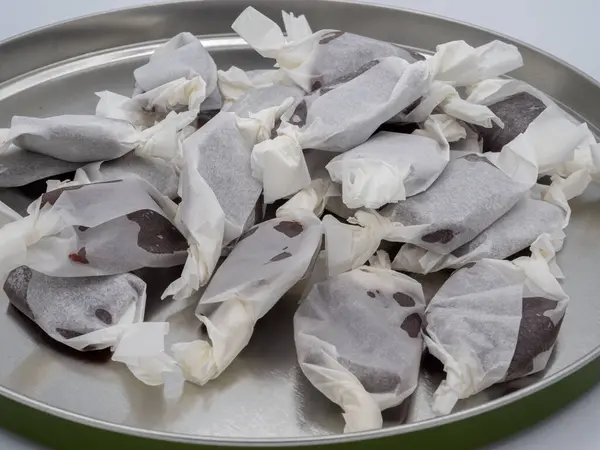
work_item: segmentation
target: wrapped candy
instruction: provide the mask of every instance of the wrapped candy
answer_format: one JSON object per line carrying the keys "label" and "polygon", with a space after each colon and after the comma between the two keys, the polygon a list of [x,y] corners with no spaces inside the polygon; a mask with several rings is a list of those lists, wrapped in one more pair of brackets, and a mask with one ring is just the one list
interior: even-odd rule
{"label": "wrapped candy", "polygon": [[289,290],[309,271],[321,244],[322,228],[320,220],[307,210],[287,211],[285,216],[264,222],[248,230],[240,239],[233,250],[216,272],[198,304],[196,315],[205,327],[210,339],[172,345],[172,354],[180,365],[187,380],[202,385],[221,374],[249,342],[257,321],[267,313],[285,293]]}
{"label": "wrapped candy", "polygon": [[441,255],[450,253],[473,239],[511,209],[529,189],[530,185],[512,179],[482,155],[470,154],[450,161],[440,176],[429,189],[404,201],[387,205],[379,211],[358,211],[352,221],[362,226],[344,225],[331,216],[326,216],[323,221],[327,238],[330,243],[327,248],[330,275],[361,266],[375,251],[382,240],[411,243]]}
{"label": "wrapped candy", "polygon": [[131,152],[115,160],[94,162],[78,169],[73,180],[84,184],[96,182],[122,179],[131,176],[136,176],[146,181],[153,186],[163,195],[172,199],[177,197],[177,193],[179,181],[179,172],[174,164],[155,157],[142,157]]}
{"label": "wrapped candy", "polygon": [[412,62],[423,58],[419,55],[408,51],[390,43],[336,30],[323,30],[313,33],[305,17],[296,17],[292,14],[282,13],[287,35],[287,39],[278,25],[252,7],[247,7],[233,23],[232,28],[262,56],[275,59],[280,70],[307,92],[337,84],[339,79],[357,71],[361,67],[375,59],[393,56]]}
{"label": "wrapped candy", "polygon": [[29,215],[21,220],[7,224],[0,231],[0,240],[3,251],[0,257],[0,275],[6,276],[9,271],[21,265],[49,276],[60,277],[78,277],[119,274],[146,267],[169,267],[184,264],[187,253],[187,243],[183,236],[173,225],[170,218],[174,215],[175,205],[142,180],[133,178],[84,185],[68,184],[45,193],[28,208]]}
{"label": "wrapped candy", "polygon": [[219,109],[221,105],[221,100],[217,84],[217,69],[214,61],[199,39],[187,31],[177,35],[155,50],[148,63],[134,70],[134,76],[136,83],[134,95],[147,92],[171,82],[182,78],[188,80],[200,77],[206,85],[205,91],[206,99],[203,109]]}
{"label": "wrapped candy", "polygon": [[256,222],[262,188],[249,172],[249,160],[251,148],[255,143],[270,136],[275,121],[290,102],[285,102],[281,105],[261,111],[246,119],[238,117],[235,113],[221,112],[183,142],[183,169],[180,177],[179,196],[183,199],[179,206],[175,221],[186,237],[189,245],[188,257],[181,277],[173,282],[164,293],[162,297],[172,296],[178,299],[189,297],[209,280],[221,254],[221,248],[239,237],[245,230]]}
{"label": "wrapped candy", "polygon": [[398,202],[426,190],[438,177],[449,161],[449,145],[435,118],[430,118],[425,122],[424,130],[417,130],[412,134],[406,134],[386,132],[379,132],[364,143],[355,148],[337,156],[326,166],[333,181],[342,184],[342,199],[348,208],[356,209],[362,207],[376,209],[389,203]]}
{"label": "wrapped candy", "polygon": [[507,213],[471,241],[463,245],[447,255],[440,255],[412,244],[407,244],[402,247],[393,262],[393,269],[424,274],[448,268],[455,269],[486,258],[493,259],[504,259],[530,246],[540,235],[545,234],[552,236],[553,251],[559,251],[562,247],[565,235],[562,230],[568,225],[571,211],[567,201],[583,193],[589,182],[589,175],[584,170],[574,174],[566,180],[556,177],[550,187],[538,185],[532,190],[531,195],[523,198]]}
{"label": "wrapped candy", "polygon": [[254,147],[252,154],[253,175],[263,182],[265,201],[269,203],[292,194],[309,185],[311,180],[301,149],[314,149],[341,152],[349,150],[365,142],[379,126],[423,95],[428,84],[429,69],[422,61],[411,65],[396,56],[382,60],[352,80],[324,93],[319,91],[304,99],[283,114],[277,137],[260,143]]}
{"label": "wrapped candy", "polygon": [[177,154],[178,146],[177,132],[184,128],[187,124],[174,114],[151,128],[140,131],[128,122],[97,116],[75,115],[67,115],[45,118],[39,118],[14,116],[3,146],[7,150],[11,142],[23,149],[67,162],[84,163],[116,159],[135,149],[136,153],[145,156],[161,156]]}
{"label": "wrapped candy", "polygon": [[113,360],[125,363],[137,378],[149,385],[163,384],[168,377],[180,373],[177,365],[164,351],[164,337],[168,331],[169,323],[142,323],[146,300],[146,283],[136,276],[128,273],[110,276],[61,278],[47,276],[26,266],[19,266],[10,272],[3,285],[3,289],[12,305],[40,327],[48,335],[59,342],[80,351],[93,351],[112,347],[114,351]]}
{"label": "wrapped candy", "polygon": [[541,371],[546,367],[557,338],[569,299],[554,276],[544,256],[547,238],[544,234],[532,249],[533,257],[523,257],[510,261],[484,259],[471,266],[456,271],[441,288],[429,304],[426,311],[425,341],[430,352],[443,363],[446,377],[434,394],[433,411],[439,415],[450,413],[458,400],[466,398],[479,392],[494,384],[519,378]]}
{"label": "wrapped candy", "polygon": [[479,47],[474,48],[463,41],[453,41],[437,46],[436,51],[427,61],[430,67],[432,75],[432,81],[427,93],[409,109],[400,113],[391,121],[410,122],[422,122],[437,108],[447,115],[484,128],[491,128],[493,123],[498,127],[502,128],[503,124],[501,118],[497,117],[492,110],[470,98],[463,100],[457,91],[456,87],[470,86],[484,80],[505,74],[522,66],[524,62],[516,46],[497,41],[493,41]]}
{"label": "wrapped candy", "polygon": [[346,426],[344,432],[355,432],[381,428],[383,424],[381,411],[398,405],[411,395],[417,386],[423,344],[421,325],[425,304],[421,284],[409,277],[391,270],[389,258],[386,253],[381,251],[377,254],[380,261],[373,260],[371,266],[366,266],[342,274],[315,285],[300,305],[294,317],[294,331],[297,355],[300,367],[311,383],[328,398],[342,408]]}
{"label": "wrapped candy", "polygon": [[488,106],[504,124],[503,128],[496,126],[489,128],[474,127],[482,142],[483,152],[497,153],[509,150],[516,154],[524,152],[534,153],[539,175],[551,174],[557,166],[573,159],[574,150],[588,135],[587,125],[578,123],[557,106],[553,101],[539,91],[523,82],[512,80],[493,80],[484,81],[469,88],[470,93],[467,100],[471,102]]}
{"label": "wrapped candy", "polygon": [[[270,135],[274,122],[289,103],[284,100],[283,104],[251,114],[249,118],[242,118],[231,112],[221,112],[200,129],[185,140],[183,144],[183,150],[187,165],[191,164],[212,189],[225,215],[225,231],[224,244],[229,243],[256,222],[255,212],[262,190],[260,183],[252,176],[250,168],[250,155],[252,146],[258,141],[264,139]],[[196,165],[191,163],[192,154]]]}
{"label": "wrapped candy", "polygon": [[[361,69],[375,60],[391,56],[399,57],[411,63],[423,59],[420,55],[403,49],[390,43],[336,30],[323,30],[313,33],[305,17],[296,17],[284,12],[283,19],[287,34],[287,39],[277,24],[249,6],[232,25],[233,29],[263,56],[275,59],[279,68],[291,79],[308,92],[337,85],[350,80],[361,73]],[[494,41],[475,49],[462,40],[438,45],[435,53],[427,62],[431,70],[431,84],[426,94],[405,111],[398,111],[397,121],[422,122],[438,107],[445,113],[462,120],[489,127],[496,118],[486,107],[463,100],[456,91],[455,86],[467,86],[492,77],[497,77],[520,67],[524,63],[516,46]]]}

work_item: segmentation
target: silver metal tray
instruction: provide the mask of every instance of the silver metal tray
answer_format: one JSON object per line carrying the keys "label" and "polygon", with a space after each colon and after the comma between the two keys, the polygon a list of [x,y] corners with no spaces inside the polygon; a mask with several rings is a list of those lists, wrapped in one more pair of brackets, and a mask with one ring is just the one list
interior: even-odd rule
{"label": "silver metal tray", "polygon": [[[600,260],[600,189],[592,186],[585,195],[575,200],[566,245],[558,259],[567,277],[563,287],[573,298],[553,357],[547,371],[516,383],[495,386],[459,404],[455,413],[445,418],[434,418],[429,408],[431,394],[441,379],[441,367],[425,357],[420,386],[411,401],[386,413],[384,430],[341,436],[343,422],[339,411],[306,381],[296,365],[291,322],[297,298],[288,296],[260,322],[250,344],[221,377],[202,388],[187,384],[181,403],[166,404],[159,390],[138,383],[123,366],[111,363],[109,353],[79,354],[55,343],[8,305],[6,297],[0,292],[0,394],[7,398],[0,415],[0,425],[5,425],[30,407],[78,423],[130,435],[209,445],[285,445],[320,444],[405,435],[449,424],[461,434],[475,433],[484,425],[473,418],[529,396],[578,371],[600,355],[600,278],[597,271]],[[8,126],[13,114],[44,116],[69,113],[93,113],[97,99],[93,93],[105,89],[130,95],[133,86],[132,73],[161,41],[183,30],[199,34],[221,68],[234,64],[246,69],[263,67],[268,63],[230,33],[230,25],[249,1],[207,0],[144,7],[97,15],[48,27],[0,43],[0,126]],[[337,28],[391,41],[425,52],[433,50],[438,43],[461,38],[476,46],[498,37],[494,33],[452,21],[418,13],[373,6],[316,0],[290,1],[265,0],[249,2],[278,21],[281,9],[306,14],[314,29]],[[600,86],[572,67],[524,44],[519,43],[526,65],[514,75],[536,86],[585,119],[597,131],[600,124]],[[147,316],[150,320],[168,320],[172,325],[169,341],[195,338],[199,329],[190,302],[160,302],[157,295],[149,300]],[[554,408],[545,402],[560,394],[562,401],[580,392],[584,383],[581,379],[557,392],[534,396],[538,408],[529,403],[527,417],[518,416],[526,407],[512,408],[514,427],[525,425]],[[22,211],[30,198],[38,194],[40,186],[14,191],[0,191],[0,197]],[[168,275],[152,274],[152,292],[158,294]],[[35,419],[34,434],[52,434],[55,425],[40,433],[40,415]],[[499,427],[496,416],[487,414],[489,427]],[[84,440],[88,448],[96,448],[99,440]],[[487,435],[494,438],[499,434],[490,430]]]}

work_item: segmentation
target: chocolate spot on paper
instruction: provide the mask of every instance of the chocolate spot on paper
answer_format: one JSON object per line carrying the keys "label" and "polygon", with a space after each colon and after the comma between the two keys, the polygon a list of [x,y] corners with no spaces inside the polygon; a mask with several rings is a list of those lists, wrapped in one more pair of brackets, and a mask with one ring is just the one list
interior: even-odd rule
{"label": "chocolate spot on paper", "polygon": [[279,254],[273,257],[268,261],[271,262],[277,262],[288,258],[292,256],[292,254],[286,251],[284,251]]}
{"label": "chocolate spot on paper", "polygon": [[137,245],[144,250],[153,254],[173,254],[171,253],[186,251],[188,247],[187,241],[168,219],[155,211],[144,209],[126,215],[127,218],[139,225],[140,229],[138,234]]}
{"label": "chocolate spot on paper", "polygon": [[85,247],[83,247],[76,253],[70,253],[68,256],[71,261],[78,263],[85,264],[89,264],[89,262],[86,256],[86,251]]}
{"label": "chocolate spot on paper", "polygon": [[367,291],[367,295],[372,298],[375,298],[376,296],[376,294],[372,291],[368,290],[370,291]]}
{"label": "chocolate spot on paper", "polygon": [[514,354],[507,372],[505,380],[507,381],[529,375],[534,369],[534,359],[539,355],[552,349],[555,343],[562,324],[562,319],[555,325],[553,321],[548,317],[544,315],[544,313],[555,309],[557,305],[556,301],[551,300],[539,297],[523,298],[522,309],[522,316],[516,345]]}
{"label": "chocolate spot on paper", "polygon": [[407,332],[408,335],[412,338],[417,338],[420,332],[422,324],[422,319],[420,314],[416,313],[412,313],[405,318],[401,326],[402,329]]}
{"label": "chocolate spot on paper", "polygon": [[420,239],[424,242],[429,243],[438,243],[447,244],[453,239],[454,235],[453,231],[448,229],[442,229],[425,235]]}
{"label": "chocolate spot on paper", "polygon": [[59,334],[65,339],[70,339],[78,337],[83,335],[83,333],[77,331],[65,329],[63,328],[56,328],[55,331]]}
{"label": "chocolate spot on paper", "polygon": [[304,228],[302,224],[298,222],[294,221],[282,221],[273,227],[277,231],[284,234],[289,238],[293,238],[297,236],[303,232]]}
{"label": "chocolate spot on paper", "polygon": [[416,304],[413,298],[407,294],[401,292],[397,292],[393,294],[394,301],[395,300],[400,306],[407,307],[412,307],[416,305]]}
{"label": "chocolate spot on paper", "polygon": [[32,276],[32,272],[30,268],[26,266],[20,266],[10,272],[3,286],[3,289],[7,296],[11,304],[28,317],[34,321],[34,316],[27,302],[28,287]]}
{"label": "chocolate spot on paper", "polygon": [[320,39],[319,44],[323,45],[327,44],[345,34],[345,32],[343,31],[332,31],[334,32],[327,33]]}
{"label": "chocolate spot on paper", "polygon": [[95,316],[101,321],[107,325],[111,325],[113,323],[113,319],[111,314],[107,310],[100,308],[95,311]]}

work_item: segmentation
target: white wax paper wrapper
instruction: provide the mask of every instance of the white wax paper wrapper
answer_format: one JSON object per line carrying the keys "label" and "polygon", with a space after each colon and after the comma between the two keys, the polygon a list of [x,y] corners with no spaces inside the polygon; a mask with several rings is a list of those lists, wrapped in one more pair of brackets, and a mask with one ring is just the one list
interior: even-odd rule
{"label": "white wax paper wrapper", "polygon": [[220,108],[221,104],[220,94],[217,88],[217,69],[214,61],[207,50],[203,46],[200,40],[189,32],[184,32],[177,35],[155,50],[148,63],[134,70],[134,76],[136,83],[135,95],[152,90],[175,80],[183,78],[189,80],[199,76],[205,82],[206,86],[205,92],[210,108]]}
{"label": "white wax paper wrapper", "polygon": [[128,178],[123,180],[81,185],[73,184],[64,186],[45,193],[28,208],[29,216],[0,228],[0,241],[3,251],[0,257],[0,276],[5,276],[11,270],[23,264],[50,277],[75,277],[119,274],[145,267],[168,267],[184,264],[188,242],[169,220],[176,206],[141,179]]}
{"label": "white wax paper wrapper", "polygon": [[379,126],[420,97],[428,85],[429,70],[421,61],[411,65],[399,58],[391,57],[376,63],[359,76],[331,90],[317,92],[301,101],[283,114],[277,137],[260,143],[254,147],[252,154],[252,165],[255,176],[263,182],[265,201],[269,203],[292,194],[307,186],[311,181],[301,149],[314,149],[341,152],[349,150],[365,142]]}
{"label": "white wax paper wrapper", "polygon": [[114,348],[113,360],[125,363],[135,376],[148,385],[162,385],[165,373],[179,373],[174,361],[164,353],[164,337],[168,330],[168,323],[142,323],[146,301],[146,284],[138,277],[128,273],[108,276],[64,278],[47,276],[26,266],[20,266],[10,272],[2,287],[12,304],[55,340],[79,351],[90,351]]}
{"label": "white wax paper wrapper", "polygon": [[532,160],[539,176],[553,173],[558,166],[573,159],[575,149],[588,137],[587,125],[579,123],[562,110],[550,99],[541,92],[521,81],[486,80],[470,88],[470,94],[467,100],[488,106],[504,123],[503,129],[496,126],[488,129],[475,127],[482,141],[483,152],[498,153],[498,156],[490,155],[490,159],[495,162],[495,158],[502,159],[501,153],[511,153],[517,156],[527,153],[535,156]]}
{"label": "white wax paper wrapper", "polygon": [[524,257],[511,261],[483,259],[473,266],[456,271],[438,292],[427,307],[426,316],[425,341],[430,352],[442,362],[447,376],[434,394],[433,411],[441,415],[450,413],[458,400],[466,398],[494,384],[526,376],[544,369],[550,357],[556,341],[569,299],[552,273],[544,257],[534,251],[532,258]]}
{"label": "white wax paper wrapper", "polygon": [[440,255],[409,243],[402,247],[394,260],[393,269],[424,274],[448,268],[458,268],[485,258],[494,259],[504,259],[530,246],[540,235],[545,234],[552,236],[553,252],[559,251],[562,247],[565,235],[562,230],[568,225],[571,211],[567,201],[583,192],[589,183],[589,176],[585,170],[574,174],[566,180],[556,176],[551,186],[537,185],[529,196],[524,197],[513,208],[474,239],[446,255]]}
{"label": "white wax paper wrapper", "polygon": [[315,285],[300,305],[294,317],[294,331],[296,347],[300,368],[314,386],[332,401],[341,407],[346,424],[344,432],[356,432],[381,428],[383,423],[381,411],[398,405],[411,395],[417,386],[423,342],[421,332],[421,326],[425,305],[422,288],[418,282],[405,275],[392,271],[389,266],[389,257],[383,253],[385,265],[373,264],[337,276]]}
{"label": "white wax paper wrapper", "polygon": [[596,142],[596,138],[591,131],[587,129],[583,140],[575,149],[573,155],[573,159],[555,167],[556,172],[562,176],[566,177],[577,172],[584,170],[589,174],[593,181],[600,182],[600,145]]}
{"label": "white wax paper wrapper", "polygon": [[225,215],[214,192],[196,169],[200,163],[198,152],[185,152],[185,164],[181,172],[178,193],[182,200],[178,207],[174,222],[186,237],[189,249],[181,277],[171,283],[163,293],[162,298],[172,296],[177,300],[188,298],[208,282],[217,264],[221,252],[225,227]]}
{"label": "white wax paper wrapper", "polygon": [[0,148],[0,158],[3,149],[8,151],[8,145],[11,141],[20,148],[64,161],[75,163],[84,163],[116,159],[133,150],[143,156],[156,156],[171,160],[178,154],[179,144],[179,132],[196,117],[183,117],[173,112],[162,121],[151,127],[141,131],[126,121],[97,116],[79,115],[67,115],[44,118],[14,116],[11,123],[11,128],[4,146]]}
{"label": "white wax paper wrapper", "polygon": [[202,385],[221,374],[248,343],[252,335],[256,322],[268,312],[284,294],[294,286],[308,271],[320,246],[322,233],[322,227],[319,219],[309,212],[300,210],[287,217],[269,220],[253,227],[242,236],[229,256],[216,272],[198,304],[196,315],[205,327],[210,341],[202,340],[172,345],[172,352],[182,369],[187,380]]}
{"label": "white wax paper wrapper", "polygon": [[380,245],[381,240],[411,243],[439,254],[448,254],[473,239],[511,209],[528,190],[528,186],[515,182],[485,158],[474,153],[450,161],[440,176],[429,189],[404,201],[387,205],[379,211],[358,211],[351,221],[361,226],[342,224],[331,216],[326,216],[323,221],[326,235],[329,274],[337,274],[364,264]]}
{"label": "white wax paper wrapper", "polygon": [[224,101],[223,109],[228,110],[230,105],[247,93],[255,89],[259,89],[271,86],[275,84],[282,84],[286,83],[284,72],[276,69],[262,69],[245,71],[235,66],[231,66],[227,71],[218,70],[218,86]]}
{"label": "white wax paper wrapper", "polygon": [[125,120],[141,128],[146,128],[163,119],[170,112],[175,111],[180,113],[180,120],[185,122],[184,126],[192,122],[200,111],[202,103],[206,97],[206,83],[199,75],[190,79],[182,78],[174,80],[143,93],[135,95],[130,98],[108,91],[97,92],[96,94],[100,99],[96,107],[96,115],[116,119]]}
{"label": "white wax paper wrapper", "polygon": [[333,181],[341,184],[343,201],[348,208],[355,209],[363,207],[377,209],[387,204],[400,201],[426,190],[438,177],[449,161],[449,145],[439,125],[431,118],[425,122],[425,129],[416,131],[412,134],[406,134],[387,132],[379,132],[364,143],[336,157],[326,167]]}
{"label": "white wax paper wrapper", "polygon": [[78,169],[73,180],[83,183],[88,183],[121,179],[132,176],[141,178],[153,186],[163,195],[172,199],[176,198],[179,182],[179,172],[175,164],[163,160],[159,158],[149,157],[142,157],[133,152],[131,152],[115,160],[94,162]]}
{"label": "white wax paper wrapper", "polygon": [[390,43],[354,34],[336,30],[323,30],[313,33],[305,17],[299,17],[283,12],[283,18],[287,34],[286,38],[278,25],[252,7],[247,7],[233,24],[232,28],[254,48],[262,56],[275,59],[280,70],[307,92],[311,92],[322,87],[327,87],[337,84],[340,78],[347,77],[361,67],[375,59],[393,56],[413,62],[422,57]]}

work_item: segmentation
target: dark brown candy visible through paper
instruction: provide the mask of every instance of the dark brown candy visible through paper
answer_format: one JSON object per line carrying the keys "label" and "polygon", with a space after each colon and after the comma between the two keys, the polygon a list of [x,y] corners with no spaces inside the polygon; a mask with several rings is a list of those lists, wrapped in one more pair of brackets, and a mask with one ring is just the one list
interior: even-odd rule
{"label": "dark brown candy visible through paper", "polygon": [[438,178],[428,189],[401,202],[388,204],[380,210],[380,214],[393,222],[397,222],[408,228],[419,227],[415,233],[405,240],[410,243],[442,255],[449,253],[472,240],[510,210],[525,193],[524,187],[510,179],[507,175],[482,156],[471,154],[451,160]]}
{"label": "dark brown candy visible through paper", "polygon": [[405,293],[401,292],[397,292],[393,294],[394,301],[395,300],[396,300],[400,306],[407,307],[412,307],[416,305],[415,300],[409,295]]}
{"label": "dark brown candy visible through paper", "polygon": [[[420,286],[416,281],[404,275],[388,270],[368,267],[343,273],[316,284],[299,306],[294,318],[295,343],[300,367],[315,387],[341,406],[347,415],[350,409],[362,407],[361,395],[338,396],[339,391],[360,392],[361,388],[350,381],[354,376],[367,394],[371,394],[381,409],[386,409],[399,404],[411,394],[417,386],[423,341],[420,332],[424,303]],[[320,369],[327,370],[330,375],[325,380],[319,375]],[[339,366],[332,371],[334,360],[349,372],[345,374]]]}
{"label": "dark brown candy visible through paper", "polygon": [[546,317],[545,313],[555,309],[558,304],[556,301],[538,297],[532,297],[528,298],[523,298],[523,305],[522,316],[518,334],[518,338],[514,354],[506,375],[506,381],[523,377],[533,372],[534,368],[534,361],[537,356],[551,350],[555,343],[562,324],[562,318],[555,324],[550,317]]}
{"label": "dark brown candy visible through paper", "polygon": [[304,229],[303,225],[299,222],[295,221],[290,221],[284,220],[279,223],[273,227],[275,230],[286,235],[287,237],[292,238],[297,236],[302,233]]}
{"label": "dark brown candy visible through paper", "polygon": [[412,338],[417,338],[420,334],[422,323],[422,316],[417,313],[413,313],[406,317],[402,323],[401,328]]}
{"label": "dark brown candy visible through paper", "polygon": [[[4,290],[12,304],[36,323],[49,335],[60,341],[71,339],[106,328],[120,322],[129,309],[135,306],[142,298],[146,289],[145,283],[139,278],[129,273],[111,276],[87,277],[50,277],[23,265],[10,272],[4,285]],[[93,346],[88,349],[98,348]]]}
{"label": "dark brown candy visible through paper", "polygon": [[484,128],[479,126],[475,126],[476,130],[483,142],[483,152],[500,152],[504,146],[516,138],[519,134],[524,133],[532,122],[546,109],[546,105],[542,100],[527,92],[522,92],[510,96],[488,106],[491,111],[504,123],[504,129],[495,124],[490,128]]}
{"label": "dark brown candy visible through paper", "polygon": [[126,215],[128,219],[138,224],[140,228],[137,243],[139,247],[150,253],[157,254],[172,254],[177,252],[184,251],[188,248],[187,242],[183,236],[167,218],[151,210],[140,210]]}
{"label": "dark brown candy visible through paper", "polygon": [[25,266],[21,266],[12,271],[4,283],[3,289],[12,305],[32,320],[35,320],[32,312],[27,302],[27,291],[32,275],[32,270]]}

